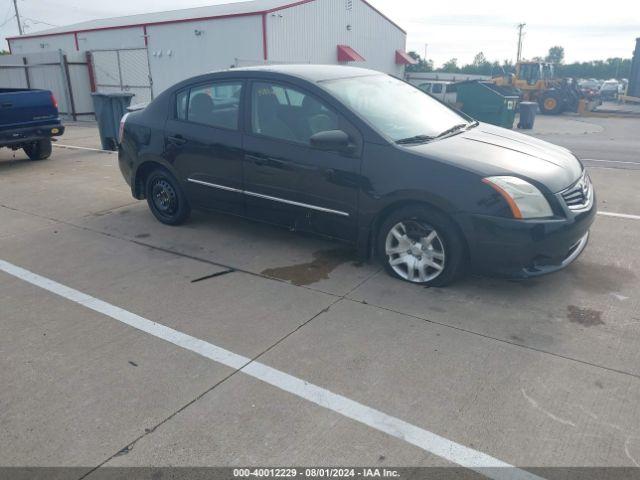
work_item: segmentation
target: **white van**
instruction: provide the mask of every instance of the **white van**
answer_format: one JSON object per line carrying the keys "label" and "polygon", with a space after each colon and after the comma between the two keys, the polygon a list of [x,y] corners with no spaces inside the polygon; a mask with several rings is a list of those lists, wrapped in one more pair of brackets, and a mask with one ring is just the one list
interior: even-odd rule
{"label": "white van", "polygon": [[416,85],[418,88],[430,94],[436,98],[448,104],[455,104],[457,99],[456,86],[454,83],[441,81],[426,81]]}

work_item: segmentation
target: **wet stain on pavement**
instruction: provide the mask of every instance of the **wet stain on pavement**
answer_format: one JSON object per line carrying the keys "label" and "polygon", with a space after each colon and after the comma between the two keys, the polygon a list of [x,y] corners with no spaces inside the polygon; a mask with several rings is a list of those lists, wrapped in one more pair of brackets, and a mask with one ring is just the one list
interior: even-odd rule
{"label": "wet stain on pavement", "polygon": [[312,284],[329,278],[329,274],[339,266],[349,262],[354,262],[354,266],[361,266],[356,261],[355,252],[350,249],[333,249],[317,251],[313,255],[313,261],[296,265],[266,269],[261,272],[264,275],[282,280],[288,281],[295,285],[304,286]]}
{"label": "wet stain on pavement", "polygon": [[135,238],[140,239],[147,238],[151,236],[150,234],[146,233],[143,233],[135,235]]}
{"label": "wet stain on pavement", "polygon": [[579,324],[588,327],[599,325],[605,325],[601,318],[603,312],[587,308],[581,308],[570,304],[567,308],[567,317],[570,322]]}
{"label": "wet stain on pavement", "polygon": [[612,265],[604,265],[583,261],[579,261],[566,270],[566,271],[573,279],[575,285],[587,291],[595,293],[601,293],[618,292],[622,290],[636,279],[636,275],[630,270],[620,267]]}

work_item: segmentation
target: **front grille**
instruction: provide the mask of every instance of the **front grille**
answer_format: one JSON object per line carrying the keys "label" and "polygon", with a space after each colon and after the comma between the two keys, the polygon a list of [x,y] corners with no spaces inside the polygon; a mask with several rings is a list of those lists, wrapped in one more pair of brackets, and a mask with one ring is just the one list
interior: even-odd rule
{"label": "front grille", "polygon": [[585,171],[580,179],[573,186],[566,190],[561,194],[568,208],[573,211],[577,211],[589,208],[593,198],[593,187],[590,179],[588,175]]}

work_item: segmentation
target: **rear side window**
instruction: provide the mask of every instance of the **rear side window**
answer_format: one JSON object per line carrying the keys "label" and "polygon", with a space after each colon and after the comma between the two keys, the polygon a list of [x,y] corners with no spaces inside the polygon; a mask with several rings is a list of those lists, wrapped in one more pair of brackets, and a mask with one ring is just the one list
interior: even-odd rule
{"label": "rear side window", "polygon": [[176,113],[178,120],[187,120],[187,110],[189,94],[189,89],[181,91],[177,94],[176,103],[176,109],[177,109]]}
{"label": "rear side window", "polygon": [[176,97],[177,119],[214,127],[238,130],[238,126],[240,103],[242,88],[242,82],[215,82],[196,86],[178,93]]}

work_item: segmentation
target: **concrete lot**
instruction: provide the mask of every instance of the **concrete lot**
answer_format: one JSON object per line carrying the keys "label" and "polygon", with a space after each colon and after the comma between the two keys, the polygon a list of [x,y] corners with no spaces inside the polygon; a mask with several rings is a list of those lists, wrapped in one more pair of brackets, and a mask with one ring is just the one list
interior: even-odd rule
{"label": "concrete lot", "polygon": [[[532,135],[572,148],[588,165],[599,195],[599,210],[624,216],[598,216],[586,253],[572,267],[552,276],[520,282],[473,276],[447,289],[423,289],[389,278],[376,263],[359,264],[345,246],[222,215],[198,213],[183,227],[171,228],[154,221],[144,202],[134,201],[117,168],[117,155],[87,150],[56,148],[52,160],[30,163],[22,153],[0,150],[0,259],[122,309],[109,314],[85,300],[77,301],[41,286],[0,269],[0,466],[77,466],[77,476],[99,477],[99,466],[280,466],[290,465],[453,466],[461,455],[442,456],[433,445],[460,446],[522,468],[583,466],[640,467],[640,255],[637,244],[640,237],[640,119],[541,117]],[[241,356],[249,366],[218,362],[168,341],[164,334],[145,333],[121,322],[130,312]],[[260,374],[265,365],[332,393],[318,402],[281,386],[278,374]],[[99,148],[94,127],[72,125],[59,144]],[[391,424],[359,422],[343,405],[348,400],[384,413]],[[445,444],[412,442],[408,426],[440,436]],[[408,424],[389,434],[395,418]]]}

